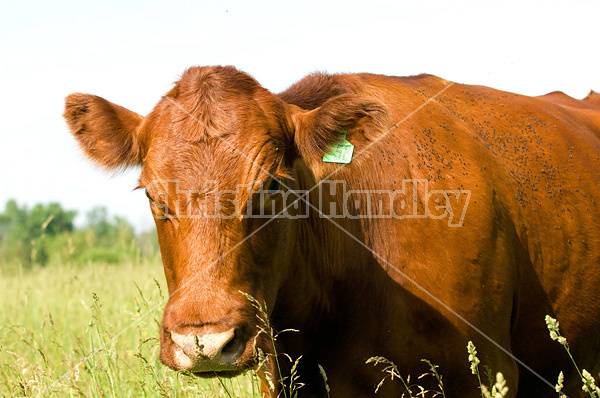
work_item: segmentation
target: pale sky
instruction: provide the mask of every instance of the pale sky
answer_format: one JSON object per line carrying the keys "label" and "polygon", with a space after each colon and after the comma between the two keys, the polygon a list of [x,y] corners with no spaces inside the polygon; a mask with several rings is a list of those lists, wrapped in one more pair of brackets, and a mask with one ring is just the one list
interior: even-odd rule
{"label": "pale sky", "polygon": [[65,96],[72,92],[94,93],[145,116],[186,68],[193,65],[231,64],[255,77],[266,88],[277,93],[311,71],[379,73],[402,76],[428,72],[455,82],[483,85],[527,95],[540,95],[558,89],[576,98],[584,98],[592,88],[600,92],[600,1],[502,1],[498,2],[438,1],[389,2],[376,0],[330,2],[324,1],[191,1],[187,2],[131,1],[74,2],[56,1],[0,1],[0,209],[11,198],[28,205],[58,201],[67,209],[77,209],[82,215],[95,205],[107,205],[111,213],[127,217],[140,230],[154,225],[144,193],[131,191],[137,184],[139,169],[115,176],[99,170],[82,156],[61,117]]}

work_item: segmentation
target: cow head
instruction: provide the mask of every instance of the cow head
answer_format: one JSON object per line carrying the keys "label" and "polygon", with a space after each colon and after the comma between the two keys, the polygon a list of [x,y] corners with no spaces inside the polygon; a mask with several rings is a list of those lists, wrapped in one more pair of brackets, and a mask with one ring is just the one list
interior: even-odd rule
{"label": "cow head", "polygon": [[216,374],[232,375],[254,364],[254,349],[257,345],[267,352],[269,347],[258,335],[260,321],[252,304],[243,293],[253,297],[270,311],[277,306],[276,299],[282,295],[282,287],[295,277],[291,270],[303,237],[294,234],[295,220],[291,217],[270,217],[299,198],[285,193],[302,185],[299,167],[309,170],[319,167],[321,157],[344,129],[358,140],[370,130],[381,130],[383,109],[377,103],[353,94],[339,95],[310,110],[286,103],[260,86],[254,79],[232,67],[194,67],[186,71],[170,92],[166,94],[151,113],[144,117],[93,95],[73,94],[66,98],[65,119],[84,152],[101,166],[110,169],[141,166],[140,188],[146,190],[155,219],[169,293],[161,330],[161,360],[170,367],[209,376]]}

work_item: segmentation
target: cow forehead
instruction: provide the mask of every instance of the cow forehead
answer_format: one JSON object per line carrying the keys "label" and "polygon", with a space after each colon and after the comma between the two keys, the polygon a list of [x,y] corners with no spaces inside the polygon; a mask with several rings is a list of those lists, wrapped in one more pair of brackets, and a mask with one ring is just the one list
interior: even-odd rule
{"label": "cow forehead", "polygon": [[151,114],[145,118],[141,141],[146,143],[146,153],[141,180],[142,186],[156,179],[177,179],[183,184],[196,188],[208,181],[217,181],[221,183],[245,183],[261,174],[256,169],[270,172],[282,158],[281,152],[283,136],[281,130],[281,110],[276,103],[265,99],[271,97],[255,81],[245,77],[241,83],[234,79],[221,79],[223,73],[240,74],[227,68],[215,70],[201,68],[188,71],[171,91],[157,105]]}
{"label": "cow forehead", "polygon": [[189,190],[204,190],[208,186],[213,186],[219,189],[234,190],[240,185],[249,184],[266,179],[268,175],[276,173],[278,168],[282,161],[282,154],[279,150],[277,141],[267,133],[253,135],[251,139],[244,137],[240,138],[240,134],[232,134],[225,137],[212,137],[207,140],[192,142],[185,140],[155,140],[146,155],[140,179],[140,186],[165,186],[167,182],[176,183],[180,189]]}
{"label": "cow forehead", "polygon": [[145,159],[141,179],[147,184],[152,180],[177,180],[187,185],[194,184],[210,179],[222,179],[226,168],[230,174],[234,174],[241,160],[237,152],[228,149],[224,142],[214,141],[191,142],[184,140],[175,139],[165,140],[161,139],[155,141],[148,151]]}
{"label": "cow forehead", "polygon": [[158,110],[159,114],[158,121],[154,126],[158,135],[167,140],[176,139],[191,141],[208,141],[212,138],[224,137],[234,134],[238,135],[238,141],[242,141],[264,133],[269,129],[269,121],[265,113],[256,100],[245,96],[238,96],[219,101],[210,101],[199,95],[189,97],[173,99],[167,96],[161,101],[167,103],[165,107]]}
{"label": "cow forehead", "polygon": [[221,136],[235,133],[240,130],[252,130],[256,127],[266,124],[266,117],[257,100],[266,94],[265,90],[251,77],[230,67],[194,67],[187,70],[171,91],[165,95],[157,108],[163,112],[168,113],[167,117],[160,117],[161,121],[169,125],[170,134],[177,134],[189,140],[200,140],[208,136]]}

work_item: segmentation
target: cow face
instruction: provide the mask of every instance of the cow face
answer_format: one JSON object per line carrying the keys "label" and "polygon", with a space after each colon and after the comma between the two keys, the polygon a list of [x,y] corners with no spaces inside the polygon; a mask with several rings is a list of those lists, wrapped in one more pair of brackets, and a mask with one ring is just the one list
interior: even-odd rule
{"label": "cow face", "polygon": [[270,311],[277,306],[276,299],[290,276],[290,268],[302,242],[294,233],[296,221],[289,209],[299,207],[293,203],[301,199],[290,192],[296,190],[301,182],[296,171],[299,164],[308,169],[315,166],[343,128],[351,134],[362,134],[369,129],[380,130],[385,112],[378,104],[353,95],[341,95],[312,110],[304,110],[284,102],[263,88],[251,77],[231,67],[189,68],[175,86],[145,118],[98,97],[75,93],[67,98],[65,117],[73,134],[87,155],[105,168],[114,169],[136,165],[142,166],[140,188],[145,189],[155,218],[169,292],[161,333],[161,361],[175,369],[187,370],[202,375],[232,375],[253,364],[255,346],[269,352],[269,345],[258,334],[261,325],[254,307],[245,294],[252,296]]}

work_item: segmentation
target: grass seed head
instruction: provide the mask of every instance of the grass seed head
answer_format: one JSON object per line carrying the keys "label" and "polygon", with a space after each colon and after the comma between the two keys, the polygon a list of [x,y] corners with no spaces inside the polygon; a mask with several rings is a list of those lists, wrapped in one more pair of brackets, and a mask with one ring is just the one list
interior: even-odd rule
{"label": "grass seed head", "polygon": [[468,359],[471,364],[471,370],[472,374],[476,374],[478,373],[477,368],[480,362],[477,356],[477,352],[475,347],[472,341],[469,341],[467,347],[468,352],[469,356]]}
{"label": "grass seed head", "polygon": [[564,375],[562,371],[559,374],[556,386],[555,385],[555,390],[558,394],[559,393],[562,391],[564,379]]}

